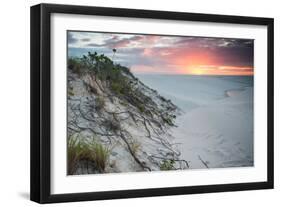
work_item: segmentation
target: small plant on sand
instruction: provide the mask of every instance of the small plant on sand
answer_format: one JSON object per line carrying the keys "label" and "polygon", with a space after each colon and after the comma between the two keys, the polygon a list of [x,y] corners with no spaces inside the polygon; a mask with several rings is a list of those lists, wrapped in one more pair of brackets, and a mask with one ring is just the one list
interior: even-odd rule
{"label": "small plant on sand", "polygon": [[165,171],[170,170],[174,170],[175,168],[174,167],[175,161],[173,160],[163,160],[161,164],[160,165],[160,170]]}
{"label": "small plant on sand", "polygon": [[101,144],[96,142],[92,142],[91,144],[90,142],[90,149],[92,153],[91,156],[91,160],[93,161],[100,172],[104,172],[105,170],[106,164],[107,164],[110,152],[108,148],[107,148]]}
{"label": "small plant on sand", "polygon": [[83,139],[84,138],[79,135],[72,135],[72,136],[68,138],[67,147],[67,162],[68,160],[67,169],[69,175],[74,174],[77,169],[78,165],[80,161],[88,161],[94,163],[95,168],[100,172],[104,172],[105,170],[106,165],[108,161],[110,152],[108,148],[105,147],[101,144],[95,141],[90,141],[92,142],[86,141],[82,141]]}
{"label": "small plant on sand", "polygon": [[172,118],[174,117],[163,117],[163,121],[169,125],[170,126],[174,126],[173,119]]}
{"label": "small plant on sand", "polygon": [[73,90],[73,87],[69,87],[67,93],[68,91],[68,96],[74,96],[75,94]]}
{"label": "small plant on sand", "polygon": [[67,141],[67,171],[69,175],[74,174],[77,168],[78,163],[81,158],[81,156],[83,152],[83,148],[82,144],[78,141],[78,135],[73,135],[69,137]]}
{"label": "small plant on sand", "polygon": [[145,112],[145,108],[143,104],[142,103],[138,103],[137,108],[138,106],[138,108],[141,113]]}
{"label": "small plant on sand", "polygon": [[114,119],[115,118],[110,118],[106,120],[105,119],[104,123],[103,123],[106,128],[111,131],[115,132],[119,131],[121,127],[119,122]]}
{"label": "small plant on sand", "polygon": [[101,96],[97,96],[95,100],[95,108],[98,112],[99,111],[103,108],[104,108],[105,104],[105,101],[103,97]]}
{"label": "small plant on sand", "polygon": [[141,145],[137,140],[133,140],[130,146],[131,146],[132,152],[135,154],[140,150],[141,146]]}

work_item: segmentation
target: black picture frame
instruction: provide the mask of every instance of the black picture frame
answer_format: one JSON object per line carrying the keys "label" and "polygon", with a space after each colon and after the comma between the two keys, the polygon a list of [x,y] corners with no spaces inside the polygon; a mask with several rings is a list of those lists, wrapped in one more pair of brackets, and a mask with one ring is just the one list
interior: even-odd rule
{"label": "black picture frame", "polygon": [[[261,189],[271,189],[274,185],[274,149],[273,145],[274,119],[274,83],[273,72],[274,32],[274,20],[269,18],[221,15],[188,13],[161,11],[143,10],[112,8],[48,4],[40,4],[31,7],[31,55],[30,59],[31,65],[31,148],[30,156],[31,158],[30,190],[31,200],[40,203],[46,203],[113,199],[153,196],[159,196],[216,192],[250,190]],[[50,141],[51,119],[50,109],[51,105],[51,95],[50,46],[50,34],[51,30],[50,23],[50,17],[52,13],[61,13],[91,15],[122,17],[147,18],[155,19],[188,21],[214,23],[226,23],[256,25],[262,25],[267,26],[267,71],[268,75],[267,90],[268,94],[267,101],[268,106],[267,111],[267,125],[268,129],[267,134],[267,181],[263,182],[256,182],[229,184],[177,187],[145,189],[98,192],[91,192],[68,194],[51,194],[50,190],[51,180],[50,174],[51,166],[50,153],[51,145]]]}

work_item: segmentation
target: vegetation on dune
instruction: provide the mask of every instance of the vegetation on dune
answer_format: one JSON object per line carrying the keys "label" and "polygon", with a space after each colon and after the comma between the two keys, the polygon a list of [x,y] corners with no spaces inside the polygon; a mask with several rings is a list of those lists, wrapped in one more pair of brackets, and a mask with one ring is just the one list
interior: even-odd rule
{"label": "vegetation on dune", "polygon": [[[166,160],[159,162],[159,160],[155,162],[161,170],[170,170],[175,169],[175,161],[168,159],[177,156],[170,143],[162,138],[162,136],[168,136],[167,131],[169,128],[175,126],[174,121],[176,117],[174,113],[178,108],[169,101],[161,96],[155,91],[146,86],[131,73],[129,68],[120,65],[113,62],[117,50],[113,48],[113,53],[112,60],[104,55],[90,52],[80,58],[72,57],[68,58],[68,69],[75,75],[70,81],[77,79],[83,82],[85,88],[89,95],[86,98],[77,96],[80,89],[74,91],[71,82],[69,85],[68,98],[73,101],[69,108],[73,111],[73,118],[69,119],[69,124],[68,128],[71,135],[68,139],[67,145],[68,149],[67,153],[68,159],[68,175],[77,173],[81,167],[81,163],[86,162],[92,164],[96,172],[105,172],[107,164],[110,168],[109,159],[110,150],[100,143],[96,141],[88,142],[86,138],[76,134],[85,131],[95,134],[93,140],[106,139],[110,144],[116,140],[124,145],[135,161],[145,170],[152,170],[143,159],[138,159],[144,149],[140,140],[134,139],[131,133],[126,127],[129,121],[131,125],[135,124],[137,128],[142,128],[144,134],[151,142],[162,143],[163,147],[167,152],[167,155],[163,154],[161,159]],[[122,106],[116,110],[111,104],[119,104]],[[148,155],[148,160],[153,159],[152,155]]]}
{"label": "vegetation on dune", "polygon": [[92,53],[88,52],[88,55],[83,55],[83,58],[71,57],[68,60],[68,68],[78,75],[82,75],[87,73],[96,76],[99,80],[108,82],[109,86],[116,95],[127,95],[132,93],[132,88],[131,83],[126,76],[134,77],[130,71],[130,69],[119,64],[114,64],[112,60],[103,54],[99,55],[96,52]]}
{"label": "vegetation on dune", "polygon": [[80,74],[91,73],[95,75],[97,75],[98,78],[102,80],[111,80],[116,81],[123,77],[121,72],[123,72],[128,75],[133,76],[130,71],[127,67],[124,67],[119,64],[114,64],[114,62],[109,58],[103,54],[98,55],[95,51],[94,53],[88,52],[88,54],[87,55],[83,55],[81,58],[77,57],[72,57],[68,58],[68,68],[74,72]]}
{"label": "vegetation on dune", "polygon": [[75,95],[73,91],[73,88],[69,87],[68,90],[68,96],[74,96]]}
{"label": "vegetation on dune", "polygon": [[175,161],[173,160],[164,160],[160,165],[160,170],[165,171],[169,170],[173,170],[176,168],[174,167]]}
{"label": "vegetation on dune", "polygon": [[95,142],[91,142],[90,145],[90,149],[92,153],[90,157],[90,161],[91,159],[95,164],[97,167],[99,171],[104,172],[105,170],[106,164],[107,164],[110,152],[108,148],[107,148],[103,145],[99,143]]}
{"label": "vegetation on dune", "polygon": [[73,135],[68,138],[67,143],[67,158],[68,162],[67,164],[68,170],[68,174],[70,175],[74,174],[78,167],[79,166],[79,162],[84,161],[92,162],[96,168],[96,170],[100,172],[104,172],[105,170],[106,164],[107,164],[110,152],[108,148],[107,148],[101,144],[95,141],[85,141],[85,139],[79,135]]}
{"label": "vegetation on dune", "polygon": [[104,99],[102,96],[97,96],[95,100],[95,110],[98,111],[100,111],[103,107],[104,109],[105,104],[105,100]]}
{"label": "vegetation on dune", "polygon": [[[140,112],[151,116],[154,114],[161,114],[162,121],[169,126],[174,126],[175,115],[167,113],[163,115],[163,112],[158,110],[156,104],[148,95],[144,94],[142,90],[133,86],[140,81],[131,73],[129,68],[116,64],[109,58],[103,54],[94,53],[88,52],[89,53],[80,58],[74,57],[70,57],[68,60],[68,68],[78,75],[91,74],[102,82],[106,82],[109,87],[111,91],[115,96],[119,96],[129,104],[137,108]],[[175,108],[170,101],[159,95],[160,100],[171,104],[166,107],[166,111],[171,111],[175,110]],[[104,101],[98,96],[96,109],[99,110],[104,106]],[[113,58],[117,50],[113,49]],[[74,95],[70,90],[69,95]],[[93,93],[97,93],[95,92],[93,87]]]}
{"label": "vegetation on dune", "polygon": [[76,138],[72,137],[69,137],[67,141],[67,171],[69,175],[73,174],[76,171],[78,163],[80,159],[80,157],[82,153],[82,147],[80,143],[81,142],[78,142]]}
{"label": "vegetation on dune", "polygon": [[133,140],[131,144],[130,143],[132,151],[135,155],[140,149],[141,147],[141,145],[137,140]]}
{"label": "vegetation on dune", "polygon": [[105,120],[104,119],[103,124],[105,127],[106,128],[111,131],[116,133],[116,132],[120,131],[121,125],[120,127],[120,123],[113,118],[110,118]]}
{"label": "vegetation on dune", "polygon": [[140,112],[145,112],[145,105],[153,102],[150,97],[146,95],[141,91],[133,88],[134,84],[133,80],[137,80],[130,71],[130,69],[119,64],[115,64],[112,60],[103,54],[99,55],[96,52],[92,53],[88,52],[88,55],[83,55],[83,58],[70,57],[68,60],[68,68],[78,75],[89,74],[93,75],[100,80],[107,82],[112,92],[117,96],[121,96],[127,100],[131,104],[137,107]]}

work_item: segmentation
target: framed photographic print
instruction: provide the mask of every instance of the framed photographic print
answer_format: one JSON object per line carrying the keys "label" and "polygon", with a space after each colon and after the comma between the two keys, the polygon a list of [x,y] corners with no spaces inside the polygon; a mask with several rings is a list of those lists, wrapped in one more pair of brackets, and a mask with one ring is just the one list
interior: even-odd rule
{"label": "framed photographic print", "polygon": [[31,200],[41,203],[64,202],[154,196],[216,192],[273,188],[273,19],[269,18],[234,16],[110,8],[46,4],[42,4],[31,7]]}

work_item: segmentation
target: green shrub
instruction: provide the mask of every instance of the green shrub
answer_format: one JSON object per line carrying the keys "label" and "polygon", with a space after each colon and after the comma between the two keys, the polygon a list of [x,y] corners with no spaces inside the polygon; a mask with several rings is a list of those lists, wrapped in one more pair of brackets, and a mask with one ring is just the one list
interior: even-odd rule
{"label": "green shrub", "polygon": [[79,58],[74,58],[70,57],[72,58],[68,58],[68,63],[67,61],[68,69],[69,69],[73,71],[75,73],[79,75],[83,74],[82,73],[82,70],[83,66]]}
{"label": "green shrub", "polygon": [[137,105],[138,108],[141,113],[145,112],[145,108],[143,104],[142,105],[141,103]]}
{"label": "green shrub", "polygon": [[118,95],[120,95],[122,90],[122,85],[120,83],[116,82],[112,82],[111,84],[111,88],[115,94],[116,93]]}
{"label": "green shrub", "polygon": [[122,71],[126,74],[132,76],[132,74],[129,68],[119,65],[121,64],[116,64],[115,67],[117,70]]}
{"label": "green shrub", "polygon": [[167,170],[173,170],[176,168],[174,167],[175,161],[173,160],[164,160],[160,165],[160,170],[166,171]]}
{"label": "green shrub", "polygon": [[171,117],[163,117],[163,121],[169,125],[170,126],[174,126],[174,125],[173,121]]}
{"label": "green shrub", "polygon": [[74,96],[75,94],[72,87],[69,87],[68,90],[68,95],[70,96]]}

